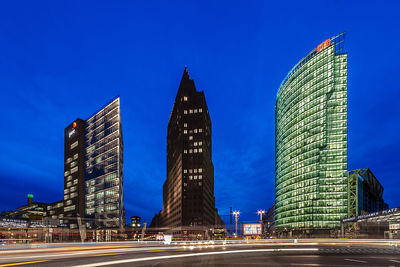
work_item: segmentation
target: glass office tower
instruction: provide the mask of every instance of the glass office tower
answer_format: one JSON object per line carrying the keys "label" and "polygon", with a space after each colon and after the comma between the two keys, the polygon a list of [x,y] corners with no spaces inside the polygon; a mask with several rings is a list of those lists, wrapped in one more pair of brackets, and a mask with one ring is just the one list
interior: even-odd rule
{"label": "glass office tower", "polygon": [[343,53],[344,32],[323,42],[292,68],[281,84],[277,96],[275,108],[275,129],[276,133],[275,156],[276,227],[279,231],[292,231],[308,229],[329,229],[339,226],[341,220],[347,216],[347,71],[347,53]]}
{"label": "glass office tower", "polygon": [[85,139],[85,208],[86,218],[92,218],[91,222],[86,223],[88,228],[112,228],[123,227],[125,224],[124,218],[123,197],[123,150],[122,133],[120,113],[120,99],[117,97],[95,114],[86,120]]}

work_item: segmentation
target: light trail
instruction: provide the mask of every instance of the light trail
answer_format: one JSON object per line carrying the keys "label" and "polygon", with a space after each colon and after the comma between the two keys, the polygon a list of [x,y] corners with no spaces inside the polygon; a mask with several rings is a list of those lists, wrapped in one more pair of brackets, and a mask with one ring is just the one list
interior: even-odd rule
{"label": "light trail", "polygon": [[11,266],[24,265],[29,264],[40,263],[49,261],[47,260],[41,260],[39,261],[34,261],[24,262],[14,263],[4,264],[0,265],[0,267]]}
{"label": "light trail", "polygon": [[174,255],[170,255],[150,257],[130,259],[110,261],[106,262],[95,263],[73,266],[76,267],[88,267],[105,266],[128,263],[155,260],[170,259],[188,257],[204,256],[229,254],[242,253],[266,252],[270,252],[295,251],[318,251],[318,248],[285,248],[287,249],[281,248],[283,249],[264,249],[242,250],[223,251],[213,252],[203,252],[186,254]]}

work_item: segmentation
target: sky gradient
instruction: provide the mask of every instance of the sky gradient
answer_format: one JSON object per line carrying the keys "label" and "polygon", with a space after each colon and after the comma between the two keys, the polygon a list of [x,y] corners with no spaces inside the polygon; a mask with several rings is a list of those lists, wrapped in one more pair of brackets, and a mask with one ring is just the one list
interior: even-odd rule
{"label": "sky gradient", "polygon": [[0,83],[1,97],[0,210],[11,210],[26,203],[26,194],[33,193],[36,201],[51,202],[63,199],[64,128],[78,117],[86,119],[113,97],[120,93],[124,144],[124,202],[127,218],[133,215],[142,216],[144,221],[150,222],[154,214],[162,209],[162,186],[166,176],[166,140],[168,120],[185,64],[198,90],[204,90],[212,121],[213,159],[215,170],[215,187],[216,207],[225,215],[230,206],[242,212],[239,220],[257,220],[257,209],[269,209],[274,201],[274,108],[278,87],[289,70],[303,57],[320,43],[342,31],[347,31],[345,49],[348,53],[348,169],[369,167],[385,188],[384,197],[391,207],[400,206],[400,200],[398,196],[400,159],[400,112],[397,102],[400,97],[400,82],[398,75],[400,56],[399,48],[400,38],[399,1],[322,1],[97,1],[7,1],[0,5]]}

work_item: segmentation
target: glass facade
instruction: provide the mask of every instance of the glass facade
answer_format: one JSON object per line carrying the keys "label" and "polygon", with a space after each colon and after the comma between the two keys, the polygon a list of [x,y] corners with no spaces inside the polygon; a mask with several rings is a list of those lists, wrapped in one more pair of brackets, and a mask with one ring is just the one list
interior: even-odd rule
{"label": "glass facade", "polygon": [[92,223],[87,223],[87,227],[123,227],[125,223],[124,220],[123,195],[123,150],[122,135],[120,115],[120,100],[118,96],[102,109],[86,121],[85,138],[85,210],[86,218],[93,218]]}
{"label": "glass facade", "polygon": [[278,91],[275,108],[275,136],[275,172],[276,212],[276,228],[297,229],[325,229],[340,226],[340,220],[347,217],[347,53],[343,53],[344,32],[327,40],[314,49],[294,67],[284,79]]}

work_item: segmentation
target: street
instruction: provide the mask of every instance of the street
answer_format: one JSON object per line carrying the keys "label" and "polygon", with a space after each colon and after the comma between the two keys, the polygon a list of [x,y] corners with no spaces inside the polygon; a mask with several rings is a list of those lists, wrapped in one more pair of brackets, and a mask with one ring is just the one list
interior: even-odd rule
{"label": "street", "polygon": [[313,240],[287,240],[220,241],[174,242],[166,246],[160,242],[139,242],[93,243],[75,244],[71,243],[59,244],[50,244],[33,245],[31,249],[26,247],[14,248],[2,247],[0,251],[0,266],[82,266],[86,267],[103,266],[249,266],[360,266],[364,265],[375,266],[400,266],[400,245],[399,241],[375,240],[345,240],[335,239]]}

